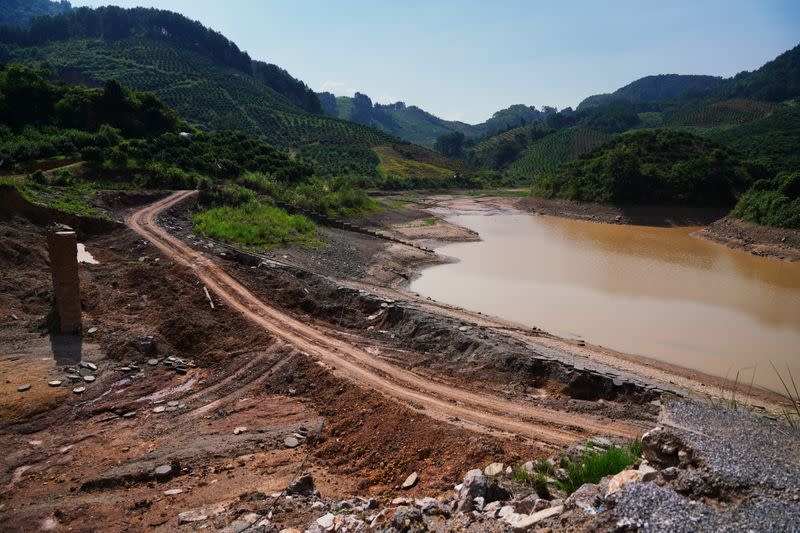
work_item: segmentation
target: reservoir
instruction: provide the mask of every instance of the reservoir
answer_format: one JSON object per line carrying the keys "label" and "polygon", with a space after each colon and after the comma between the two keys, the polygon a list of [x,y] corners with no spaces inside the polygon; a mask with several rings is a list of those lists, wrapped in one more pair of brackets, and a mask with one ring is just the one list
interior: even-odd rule
{"label": "reservoir", "polygon": [[800,380],[800,264],[754,256],[691,236],[698,228],[662,228],[595,223],[517,213],[511,214],[449,214],[447,221],[478,231],[482,241],[443,245],[436,252],[454,258],[456,262],[426,268],[410,289],[436,300],[493,315],[568,338],[578,338],[619,351],[646,356],[731,379],[740,371],[739,381],[749,384],[754,371],[756,384],[782,392],[780,381],[770,365],[771,360],[787,379],[787,363],[796,381]]}

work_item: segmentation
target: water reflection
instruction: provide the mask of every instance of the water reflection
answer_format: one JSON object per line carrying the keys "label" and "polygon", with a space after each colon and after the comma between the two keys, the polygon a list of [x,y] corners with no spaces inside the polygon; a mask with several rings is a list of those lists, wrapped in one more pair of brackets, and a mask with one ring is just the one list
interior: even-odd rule
{"label": "water reflection", "polygon": [[768,259],[733,250],[689,236],[697,228],[661,228],[609,225],[539,216],[517,215],[482,216],[469,214],[447,219],[479,232],[483,241],[476,243],[459,243],[440,247],[439,252],[458,258],[460,262],[429,268],[412,286],[413,290],[443,301],[483,311],[562,334],[573,332],[599,343],[628,352],[645,354],[717,374],[762,362],[757,381],[773,386],[767,359],[800,365],[800,265]]}

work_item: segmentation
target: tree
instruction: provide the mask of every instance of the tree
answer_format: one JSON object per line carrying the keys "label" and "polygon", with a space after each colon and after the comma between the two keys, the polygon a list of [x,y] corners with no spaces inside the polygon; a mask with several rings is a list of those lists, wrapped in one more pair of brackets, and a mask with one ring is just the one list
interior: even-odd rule
{"label": "tree", "polygon": [[438,137],[434,144],[434,149],[444,155],[451,157],[461,158],[464,154],[463,152],[465,140],[465,135],[461,132],[456,131],[448,134],[444,134]]}

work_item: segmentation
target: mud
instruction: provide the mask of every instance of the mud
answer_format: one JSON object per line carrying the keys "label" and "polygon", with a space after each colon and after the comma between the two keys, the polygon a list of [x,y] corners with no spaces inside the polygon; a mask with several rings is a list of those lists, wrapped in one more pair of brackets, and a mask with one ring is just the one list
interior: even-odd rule
{"label": "mud", "polygon": [[740,220],[725,217],[696,232],[697,236],[726,246],[760,256],[789,261],[800,261],[800,230],[773,228],[750,223]]}

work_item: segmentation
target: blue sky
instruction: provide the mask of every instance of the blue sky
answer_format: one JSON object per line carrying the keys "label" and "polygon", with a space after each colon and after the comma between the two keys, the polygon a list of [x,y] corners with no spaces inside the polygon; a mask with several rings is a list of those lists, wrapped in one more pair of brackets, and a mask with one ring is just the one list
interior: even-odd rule
{"label": "blue sky", "polygon": [[788,0],[557,1],[411,1],[401,2],[330,0],[160,0],[72,0],[73,6],[113,4],[128,7],[140,5],[177,11],[223,33],[253,57],[280,65],[314,89],[349,95],[358,90],[381,102],[403,100],[444,118],[480,123],[497,110],[512,104],[574,106],[587,95],[611,91],[645,75],[663,73],[731,75],[743,70],[752,70],[800,42],[800,0]]}

